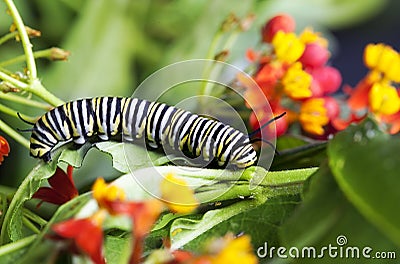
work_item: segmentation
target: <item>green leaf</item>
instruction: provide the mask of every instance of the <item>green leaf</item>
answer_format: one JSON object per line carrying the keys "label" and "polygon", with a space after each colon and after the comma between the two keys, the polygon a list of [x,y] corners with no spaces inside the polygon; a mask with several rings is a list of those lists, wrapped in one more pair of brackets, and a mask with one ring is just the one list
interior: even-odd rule
{"label": "green leaf", "polygon": [[105,259],[106,257],[108,263],[128,263],[132,250],[131,239],[128,237],[119,237],[108,235],[105,238]]}
{"label": "green leaf", "polygon": [[69,164],[74,167],[77,168],[81,167],[82,165],[83,160],[88,151],[92,148],[92,144],[90,142],[86,142],[85,144],[81,146],[80,145],[78,149],[73,148],[73,143],[71,144],[67,144],[66,146],[62,146],[62,151],[60,156],[58,160],[66,163]]}
{"label": "green leaf", "polygon": [[272,239],[276,244],[277,240],[277,230],[279,226],[291,213],[298,201],[298,195],[292,195],[288,196],[277,196],[260,205],[258,201],[254,200],[244,200],[223,208],[209,211],[203,215],[202,219],[193,219],[185,217],[180,218],[173,221],[170,229],[171,247],[175,249],[183,247],[188,249],[195,250],[204,245],[212,238],[222,236],[228,232],[238,234],[242,232],[251,235],[252,239],[253,245],[262,245],[264,241],[268,238]]}
{"label": "green leaf", "polygon": [[399,176],[400,166],[400,157],[399,153],[400,145],[400,138],[391,136],[379,130],[377,124],[370,119],[368,119],[358,126],[352,126],[342,132],[337,134],[328,146],[329,163],[336,180],[346,196],[360,212],[363,215],[396,243],[400,246],[400,214],[397,201],[400,201],[400,180]]}
{"label": "green leaf", "polygon": [[157,160],[165,156],[162,153],[154,151],[150,151],[143,147],[134,144],[117,142],[108,141],[106,142],[101,142],[96,144],[96,147],[101,151],[107,153],[111,155],[113,159],[113,167],[119,171],[124,173],[128,173],[136,170],[142,168],[148,167],[154,165],[162,165],[157,163]]}
{"label": "green leaf", "polygon": [[[340,248],[337,241],[338,236],[345,236],[348,243],[342,246],[344,253],[347,247],[359,247],[361,262],[367,258],[362,257],[361,252],[364,247],[371,247],[373,251],[371,255],[378,251],[383,251],[387,252],[391,251],[398,252],[399,248],[364,217],[347,199],[338,186],[327,164],[325,162],[318,171],[310,178],[310,182],[304,196],[303,202],[281,228],[280,236],[281,246],[284,246],[288,251],[291,247],[295,247],[301,251],[305,247],[315,247],[319,255],[322,248],[330,246]],[[273,262],[269,253],[262,259],[262,263],[266,262],[275,264],[280,263],[350,263],[355,261],[355,258],[335,257],[329,257],[328,251],[325,251],[323,259],[315,257],[301,258],[297,262],[292,258],[278,258],[275,250]],[[380,261],[374,258],[373,263],[390,263],[388,259]],[[267,239],[269,249],[270,243]],[[332,252],[340,252],[337,250]]]}

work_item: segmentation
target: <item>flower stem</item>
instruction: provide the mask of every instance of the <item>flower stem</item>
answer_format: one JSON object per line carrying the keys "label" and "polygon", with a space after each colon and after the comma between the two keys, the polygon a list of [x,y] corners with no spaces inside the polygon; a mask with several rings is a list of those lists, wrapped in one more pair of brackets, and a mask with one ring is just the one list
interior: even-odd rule
{"label": "flower stem", "polygon": [[37,72],[36,67],[35,60],[32,49],[32,45],[30,42],[29,36],[26,30],[25,26],[21,17],[13,1],[11,0],[4,0],[7,6],[14,21],[14,23],[19,33],[22,45],[25,53],[28,72],[29,82],[32,83],[37,79]]}
{"label": "flower stem", "polygon": [[26,218],[34,222],[39,225],[39,226],[44,227],[48,222],[36,214],[34,213],[30,210],[26,208],[23,208],[23,213]]}
{"label": "flower stem", "polygon": [[0,38],[0,45],[1,45],[9,40],[13,38],[17,35],[17,32],[14,31],[14,32],[7,33],[7,34]]}
{"label": "flower stem", "polygon": [[0,71],[0,79],[1,79],[16,87],[21,88],[19,89],[26,90],[28,88],[28,84],[27,84],[16,79],[10,76],[2,71]]}
{"label": "flower stem", "polygon": [[46,89],[37,78],[32,84],[28,86],[25,90],[37,96],[50,104],[54,106],[56,106],[60,105],[64,103],[64,101],[60,99]]}
{"label": "flower stem", "polygon": [[[16,110],[13,109],[8,107],[1,104],[0,105],[0,112],[2,112],[13,117],[18,118],[20,118],[19,117]],[[28,116],[24,114],[20,114],[21,118],[22,116],[23,120],[25,120],[29,122],[34,123],[36,120],[36,118],[29,116]]]}
{"label": "flower stem", "polygon": [[36,101],[31,100],[27,98],[16,95],[12,93],[4,93],[0,92],[0,99],[2,99],[10,101],[24,105],[41,109],[48,111],[49,110],[52,108],[50,105],[46,104]]}
{"label": "flower stem", "polygon": [[12,128],[5,123],[5,122],[0,119],[0,130],[1,130],[5,133],[11,137],[16,141],[28,149],[30,149],[30,144],[28,140],[17,132]]}
{"label": "flower stem", "polygon": [[39,234],[40,232],[40,231],[30,220],[25,217],[23,217],[22,220],[23,224],[29,229],[36,234]]}
{"label": "flower stem", "polygon": [[0,247],[0,257],[17,251],[23,248],[26,248],[34,242],[37,236],[38,235],[33,235],[26,237],[12,243],[10,243]]}
{"label": "flower stem", "polygon": [[[19,56],[18,56],[8,60],[0,62],[0,67],[4,67],[5,66],[14,64],[25,61],[26,56],[25,55],[21,55]],[[50,58],[51,54],[51,49],[48,49],[44,50],[33,52],[34,58]]]}

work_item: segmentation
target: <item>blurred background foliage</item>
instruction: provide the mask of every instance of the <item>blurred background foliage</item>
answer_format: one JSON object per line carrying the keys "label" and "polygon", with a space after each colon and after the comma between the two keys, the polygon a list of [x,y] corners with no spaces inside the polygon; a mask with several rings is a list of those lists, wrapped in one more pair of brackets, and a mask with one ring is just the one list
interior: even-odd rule
{"label": "blurred background foliage", "polygon": [[[38,60],[38,68],[39,76],[46,88],[65,101],[82,97],[89,97],[109,95],[116,96],[130,96],[134,90],[148,75],[171,63],[191,59],[207,58],[207,53],[215,34],[230,12],[241,18],[252,12],[257,19],[249,30],[240,34],[226,61],[240,67],[246,63],[245,52],[247,48],[255,46],[259,41],[259,29],[268,18],[279,12],[289,13],[296,19],[298,31],[309,25],[328,36],[332,53],[332,63],[342,71],[344,82],[353,85],[363,76],[365,70],[362,64],[363,47],[369,42],[385,42],[396,48],[399,43],[398,32],[392,30],[399,24],[396,12],[400,3],[394,0],[297,0],[250,0],[214,1],[178,0],[174,1],[162,0],[145,1],[123,0],[14,0],[24,20],[25,24],[42,32],[42,36],[32,40],[34,51],[56,46],[72,52],[67,62],[50,62],[46,60]],[[9,139],[12,151],[0,168],[0,183],[16,187],[37,161],[29,157],[28,151]],[[106,177],[115,174],[111,169],[111,161],[98,153],[90,153],[82,169],[75,173],[82,176],[78,182],[78,186],[91,181],[86,175]],[[22,54],[22,47],[18,42],[12,41],[0,46],[0,62]],[[11,17],[6,14],[5,4],[0,2],[0,33],[6,35],[12,22]],[[1,114],[0,117],[16,128],[27,128],[20,120],[13,120]],[[12,66],[12,71],[23,71],[25,64]],[[41,115],[41,112],[31,114]]]}

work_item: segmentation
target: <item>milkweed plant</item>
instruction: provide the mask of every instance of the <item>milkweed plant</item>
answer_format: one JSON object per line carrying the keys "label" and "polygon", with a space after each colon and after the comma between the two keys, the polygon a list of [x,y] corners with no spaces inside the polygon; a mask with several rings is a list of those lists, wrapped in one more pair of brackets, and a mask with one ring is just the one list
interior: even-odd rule
{"label": "milkweed plant", "polygon": [[[270,167],[252,166],[242,170],[225,170],[218,168],[203,168],[199,170],[186,170],[172,164],[165,154],[118,141],[88,142],[80,148],[74,148],[72,144],[61,145],[50,162],[39,161],[16,188],[0,186],[0,263],[134,263],[275,263],[274,249],[307,246],[319,248],[335,243],[338,235],[346,235],[349,244],[360,247],[367,245],[374,250],[399,252],[400,245],[399,180],[400,162],[398,133],[400,129],[400,56],[394,47],[381,43],[371,43],[364,47],[363,61],[368,73],[353,87],[347,85],[339,70],[330,64],[331,53],[328,39],[311,27],[297,29],[295,18],[281,12],[268,19],[259,31],[259,42],[241,55],[245,65],[230,83],[243,92],[246,101],[236,106],[249,130],[262,135],[276,135],[276,147],[258,140],[253,147],[258,151],[264,148],[276,153]],[[26,26],[12,0],[5,0],[8,15],[14,22],[0,39],[0,49],[6,44],[22,45],[24,55],[0,61],[0,165],[9,162],[19,155],[28,156],[30,145],[25,133],[8,122],[13,120],[23,126],[27,123],[35,123],[40,115],[33,114],[36,110],[43,114],[64,102],[44,86],[37,70],[36,60],[67,61],[71,53],[58,47],[38,51],[30,41],[41,36],[41,32]],[[74,173],[86,165],[83,161],[86,153],[91,146],[111,158],[118,175],[114,181],[106,182],[102,175],[92,175],[98,179],[79,189],[74,182]],[[232,14],[222,24],[216,38],[228,33],[228,43],[221,52],[214,49],[209,52],[215,60],[229,62],[229,53],[237,36],[252,27],[253,15],[240,18]],[[131,177],[136,172],[151,179],[153,174],[162,174],[162,179],[151,183],[151,194]],[[225,90],[218,95],[229,103],[235,101],[231,93]],[[314,259],[285,252],[292,258],[299,258],[310,264]],[[128,165],[125,157],[128,149],[135,166]],[[25,151],[15,151],[11,146],[20,144]],[[267,126],[262,126],[283,113],[287,113]],[[259,95],[260,91],[269,101],[268,107]],[[17,70],[11,66],[24,62],[24,67]],[[142,158],[146,154],[152,163]],[[325,254],[320,261],[330,258]]]}

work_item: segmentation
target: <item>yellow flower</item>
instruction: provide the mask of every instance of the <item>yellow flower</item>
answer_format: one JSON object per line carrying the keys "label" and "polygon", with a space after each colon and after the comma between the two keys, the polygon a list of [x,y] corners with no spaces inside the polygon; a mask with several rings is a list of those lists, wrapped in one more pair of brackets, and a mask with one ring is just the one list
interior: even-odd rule
{"label": "yellow flower", "polygon": [[311,85],[312,80],[312,76],[306,72],[302,68],[302,64],[299,62],[297,62],[292,65],[289,68],[282,79],[282,82],[285,93],[290,97],[294,99],[301,99],[308,98],[312,96]]}
{"label": "yellow flower", "polygon": [[111,201],[122,201],[126,199],[125,193],[122,189],[116,186],[107,184],[103,178],[98,178],[95,182],[92,188],[93,193],[93,197],[98,203],[100,207],[106,207],[104,202]]}
{"label": "yellow flower", "polygon": [[165,177],[160,186],[162,198],[168,207],[172,212],[181,213],[189,213],[196,209],[198,205],[198,201],[196,199],[194,195],[194,191],[188,187],[187,183],[182,179],[175,177],[172,173],[168,173]]}
{"label": "yellow flower", "polygon": [[304,43],[304,44],[315,43],[316,43],[325,48],[329,47],[328,46],[328,40],[322,37],[321,38],[321,33],[317,32],[314,32],[312,28],[306,27],[300,35],[299,37],[300,41]]}
{"label": "yellow flower", "polygon": [[387,83],[375,83],[372,87],[369,93],[369,98],[370,106],[373,112],[377,114],[390,115],[396,113],[400,110],[400,99],[398,94],[396,88]]}
{"label": "yellow flower", "polygon": [[364,62],[367,67],[373,71],[377,71],[381,73],[389,80],[397,82],[400,82],[400,55],[391,47],[384,44],[380,43],[378,44],[369,44],[365,47],[364,54]]}
{"label": "yellow flower", "polygon": [[327,114],[327,110],[324,105],[324,100],[320,98],[314,98],[306,101],[301,105],[299,120],[303,129],[309,133],[316,135],[323,135],[324,131],[323,126],[327,125],[329,121],[328,115]]}
{"label": "yellow flower", "polygon": [[254,255],[250,241],[250,237],[248,235],[244,235],[236,238],[228,235],[224,237],[225,246],[218,254],[211,258],[211,264],[223,264],[227,263],[232,264],[244,264],[242,263],[250,264],[254,264],[258,263],[257,257]]}
{"label": "yellow flower", "polygon": [[289,63],[289,64],[293,63],[299,59],[303,53],[305,48],[305,44],[299,40],[297,36],[293,33],[286,33],[282,31],[278,31],[275,35],[272,41],[272,44],[274,48],[276,56],[279,61]]}

